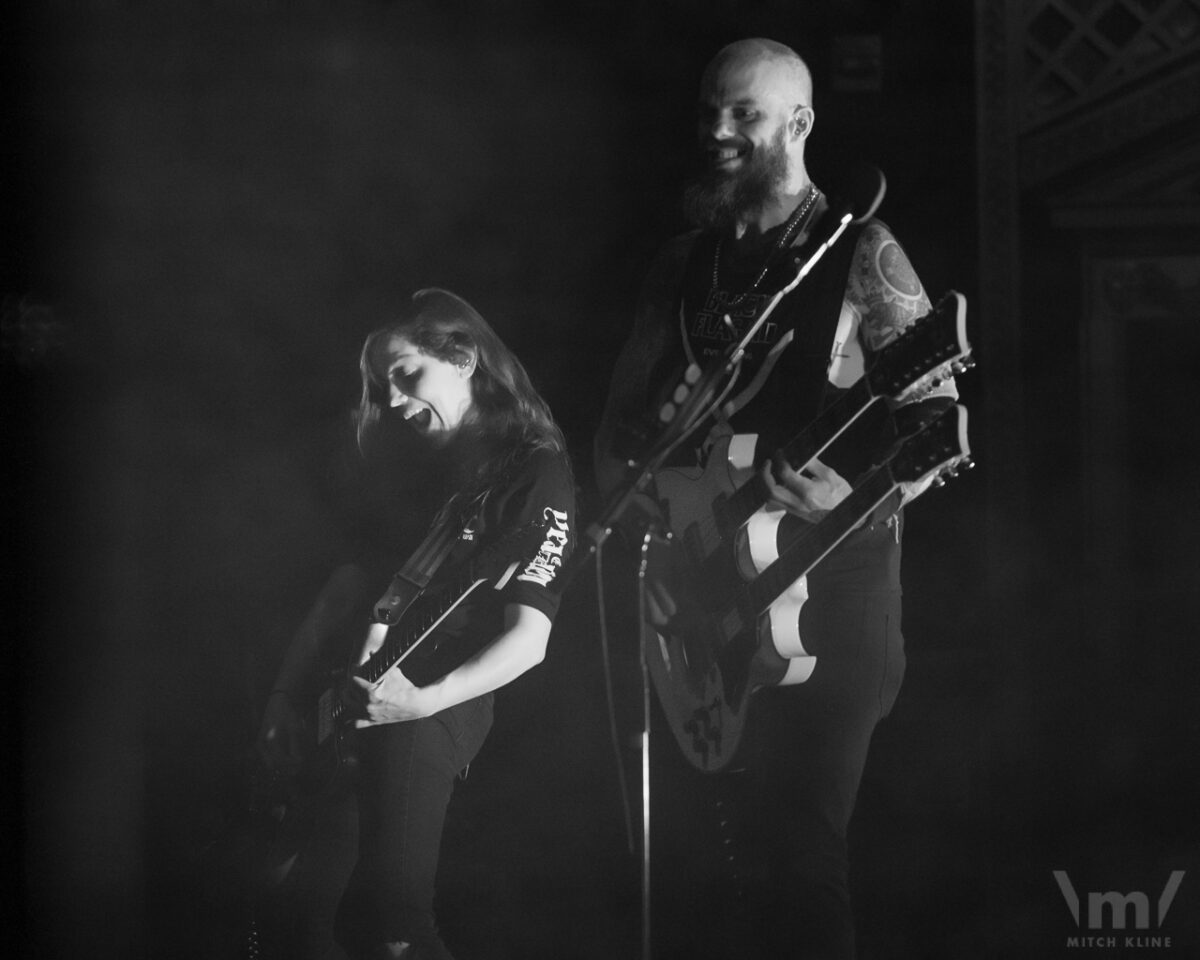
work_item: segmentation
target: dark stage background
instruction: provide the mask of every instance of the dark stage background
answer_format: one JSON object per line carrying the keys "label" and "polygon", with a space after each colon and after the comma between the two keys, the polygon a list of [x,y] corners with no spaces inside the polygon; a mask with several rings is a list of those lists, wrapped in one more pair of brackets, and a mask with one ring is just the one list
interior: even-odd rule
{"label": "dark stage background", "polygon": [[[567,431],[590,518],[590,439],[641,276],[658,244],[681,228],[676,200],[692,139],[692,102],[701,67],[722,43],[766,34],[797,47],[815,71],[817,121],[809,152],[816,182],[828,187],[850,161],[873,160],[889,177],[882,217],[896,229],[934,298],[951,287],[974,299],[978,277],[973,5],[935,2],[460,2],[101,2],[20,7],[6,16],[6,220],[10,252],[4,283],[7,594],[12,919],[3,934],[20,957],[223,957],[242,882],[242,862],[223,845],[236,821],[258,709],[285,642],[339,549],[329,470],[356,396],[358,343],[418,286],[445,285],[471,300],[524,360]],[[1047,304],[1078,310],[1071,268],[1035,279],[1052,359],[1033,350],[1022,378],[1034,408],[1027,446],[1035,505],[1016,503],[988,471],[994,426],[983,411],[1002,409],[987,355],[960,384],[981,466],[910,509],[904,568],[909,671],[895,714],[879,729],[852,839],[863,957],[1057,957],[1075,927],[1050,871],[1065,868],[1080,890],[1160,891],[1170,870],[1188,870],[1171,916],[1175,957],[1195,955],[1198,896],[1194,603],[1132,624],[1102,659],[1088,645],[1080,536],[1071,335]],[[446,928],[464,958],[636,957],[639,937],[639,862],[629,851],[608,725],[594,586],[586,576],[568,598],[546,663],[501,693],[494,737],[458,794],[443,867]],[[623,759],[636,804],[639,685],[627,607],[613,612],[613,661]],[[861,76],[844,38],[879,37],[882,57]],[[1196,563],[1178,531],[1170,571],[1189,595]],[[1178,468],[1160,502],[1195,500],[1191,470]],[[1187,369],[1165,400],[1187,404]],[[1170,452],[1190,469],[1196,461],[1189,445]],[[990,317],[971,309],[974,339]],[[1181,338],[1181,368],[1196,340]],[[1158,424],[1154,395],[1141,413]]]}

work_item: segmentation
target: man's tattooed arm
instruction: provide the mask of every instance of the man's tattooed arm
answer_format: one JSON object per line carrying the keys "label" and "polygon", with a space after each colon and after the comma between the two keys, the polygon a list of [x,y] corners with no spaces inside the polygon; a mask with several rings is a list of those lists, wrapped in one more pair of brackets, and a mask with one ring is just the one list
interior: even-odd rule
{"label": "man's tattooed arm", "polygon": [[[869,356],[879,351],[915,322],[930,312],[932,303],[905,252],[887,228],[874,221],[863,231],[856,248],[846,291],[846,300],[860,319],[859,334],[865,353]],[[936,397],[955,399],[958,395],[949,367],[926,377],[900,399],[901,405]]]}
{"label": "man's tattooed arm", "polygon": [[860,335],[867,350],[872,353],[879,350],[915,321],[930,311],[930,301],[906,254],[885,226],[872,222],[861,234],[855,251],[845,297],[861,318]]}
{"label": "man's tattooed arm", "polygon": [[[931,303],[908,257],[887,228],[874,221],[861,234],[856,248],[846,291],[846,300],[859,318],[859,336],[867,356],[879,351],[915,322],[930,312]],[[946,369],[922,380],[899,399],[895,416],[897,429],[906,434],[936,416],[959,396],[950,370]],[[902,484],[902,503],[910,501],[929,488],[930,478],[919,482]]]}

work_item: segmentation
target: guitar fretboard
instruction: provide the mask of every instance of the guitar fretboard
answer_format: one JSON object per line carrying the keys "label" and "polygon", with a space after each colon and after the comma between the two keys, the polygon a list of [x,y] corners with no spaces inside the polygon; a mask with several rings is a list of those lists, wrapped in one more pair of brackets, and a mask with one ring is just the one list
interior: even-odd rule
{"label": "guitar fretboard", "polygon": [[780,556],[746,587],[746,599],[756,613],[762,613],[796,580],[805,575],[865,517],[903,482],[913,482],[925,477],[935,477],[970,460],[966,436],[966,409],[956,404],[904,442],[898,451],[867,475],[843,501],[818,522],[804,526],[792,542],[783,546]]}
{"label": "guitar fretboard", "polygon": [[898,486],[888,466],[884,465],[878,468],[836,507],[819,522],[807,526],[796,540],[787,547],[778,559],[746,586],[746,590],[752,609],[757,613],[763,612],[795,581],[806,574],[854,529],[855,525],[879,504]]}
{"label": "guitar fretboard", "polygon": [[[802,431],[779,451],[790,467],[798,470],[824,450],[862,414],[878,398],[872,394],[867,378],[863,376]],[[734,529],[744,523],[770,498],[762,477],[756,474],[729,496],[726,505],[726,515]]]}
{"label": "guitar fretboard", "polygon": [[[779,451],[786,462],[797,471],[824,450],[877,400],[888,396],[895,397],[944,365],[969,357],[970,346],[966,339],[965,320],[966,300],[960,293],[949,291],[930,312],[910,326],[895,340],[886,346],[868,370],[832,404],[820,413],[814,421]],[[768,499],[768,491],[758,474],[728,497],[722,511],[722,520],[735,529],[749,519]]]}
{"label": "guitar fretboard", "polygon": [[390,669],[402,660],[415,645],[436,627],[479,586],[487,581],[482,578],[473,578],[469,575],[461,578],[444,595],[436,598],[436,603],[424,596],[409,610],[404,619],[405,630],[389,629],[386,640],[357,671],[357,675],[372,683],[377,682]]}

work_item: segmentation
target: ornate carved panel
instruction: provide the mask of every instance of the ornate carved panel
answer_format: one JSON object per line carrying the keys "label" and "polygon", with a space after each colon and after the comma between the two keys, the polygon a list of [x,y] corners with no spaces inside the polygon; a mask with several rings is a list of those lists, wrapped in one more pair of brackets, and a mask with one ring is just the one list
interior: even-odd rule
{"label": "ornate carved panel", "polygon": [[1100,101],[1117,88],[1126,87],[1195,52],[1200,38],[1200,10],[1194,0],[1027,0],[1023,5],[1022,46],[1023,64],[1021,126],[1025,132],[1038,128],[1084,105]]}
{"label": "ornate carved panel", "polygon": [[1023,184],[1038,184],[1196,116],[1200,99],[1200,0],[1025,0],[1022,16],[1019,128],[1022,142],[1020,171]]}

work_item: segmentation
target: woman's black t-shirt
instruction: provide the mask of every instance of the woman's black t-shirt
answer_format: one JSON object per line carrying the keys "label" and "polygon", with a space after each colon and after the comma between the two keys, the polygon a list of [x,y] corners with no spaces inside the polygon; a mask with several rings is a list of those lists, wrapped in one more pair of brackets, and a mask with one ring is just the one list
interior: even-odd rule
{"label": "woman's black t-shirt", "polygon": [[[458,530],[457,539],[421,597],[389,631],[401,631],[402,636],[420,635],[428,621],[438,618],[435,626],[401,667],[414,682],[424,686],[497,637],[504,628],[505,607],[516,603],[536,609],[553,622],[559,608],[563,570],[575,544],[575,489],[567,456],[548,449],[537,449],[515,467],[509,480],[486,495],[472,517]],[[359,560],[371,571],[375,584],[370,599],[377,600],[417,544],[416,526],[411,523],[403,546],[391,549],[373,536]]]}

